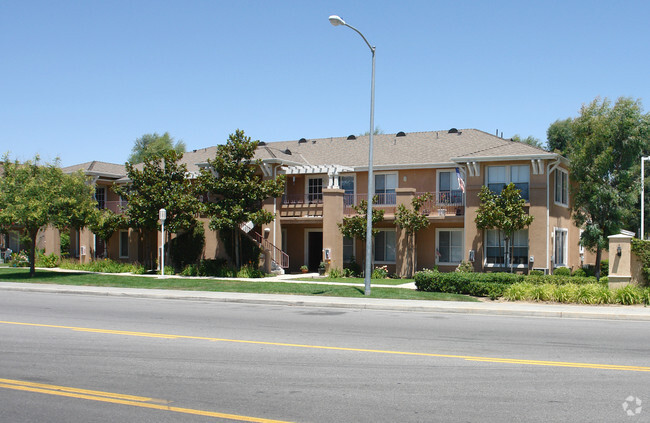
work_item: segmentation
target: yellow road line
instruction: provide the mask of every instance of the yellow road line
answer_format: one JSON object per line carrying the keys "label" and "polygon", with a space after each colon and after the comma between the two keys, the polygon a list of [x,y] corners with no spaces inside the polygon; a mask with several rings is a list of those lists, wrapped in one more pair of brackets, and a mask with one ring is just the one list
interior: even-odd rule
{"label": "yellow road line", "polygon": [[182,339],[203,340],[217,342],[239,343],[261,345],[341,351],[413,356],[460,359],[468,361],[513,364],[594,369],[643,372],[650,372],[650,367],[607,364],[547,361],[531,360],[507,358],[472,356],[432,353],[369,349],[301,344],[246,340],[180,335],[100,329],[18,322],[0,321],[0,324],[17,325],[52,328],[95,333],[124,335],[129,336],[161,338],[168,339]]}
{"label": "yellow road line", "polygon": [[147,402],[153,400],[150,398],[140,397],[100,391],[95,391],[52,385],[38,384],[24,381],[4,379],[0,379],[0,388],[51,395],[125,405],[133,406],[158,410],[233,420],[246,422],[263,423],[290,423],[283,421],[231,414],[163,405]]}

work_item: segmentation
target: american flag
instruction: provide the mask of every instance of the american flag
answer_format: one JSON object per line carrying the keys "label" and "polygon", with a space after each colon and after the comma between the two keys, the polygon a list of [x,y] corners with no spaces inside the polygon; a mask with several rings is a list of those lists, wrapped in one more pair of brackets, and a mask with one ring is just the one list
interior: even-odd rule
{"label": "american flag", "polygon": [[465,185],[460,173],[459,168],[455,168],[458,184],[462,192],[465,193]]}

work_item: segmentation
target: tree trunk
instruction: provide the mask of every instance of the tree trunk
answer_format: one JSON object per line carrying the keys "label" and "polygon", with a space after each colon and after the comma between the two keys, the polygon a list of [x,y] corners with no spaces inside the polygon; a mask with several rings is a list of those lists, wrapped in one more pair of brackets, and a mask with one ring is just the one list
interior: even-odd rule
{"label": "tree trunk", "polygon": [[241,265],[240,258],[241,260],[240,250],[241,246],[240,239],[240,234],[239,230],[236,230],[234,234],[235,250],[235,261],[237,270],[241,269]]}
{"label": "tree trunk", "polygon": [[31,241],[31,245],[29,251],[30,273],[30,277],[34,277],[35,275],[35,260],[36,240],[38,232],[38,229],[35,231],[30,230],[29,233]]}
{"label": "tree trunk", "polygon": [[600,246],[597,246],[596,254],[595,273],[597,280],[600,280],[600,276],[601,272],[600,267],[601,269],[601,257],[602,251]]}

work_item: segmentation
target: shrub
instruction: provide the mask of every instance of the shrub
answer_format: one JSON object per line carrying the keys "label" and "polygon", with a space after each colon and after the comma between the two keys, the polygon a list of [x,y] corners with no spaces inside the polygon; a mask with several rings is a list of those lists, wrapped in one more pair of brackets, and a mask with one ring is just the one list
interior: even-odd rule
{"label": "shrub", "polygon": [[376,267],[373,271],[371,275],[371,279],[385,279],[388,275],[388,273],[387,266],[382,266],[380,267]]}
{"label": "shrub", "polygon": [[[174,275],[174,268],[171,266],[164,266],[164,274],[167,275]],[[163,273],[159,270],[158,269],[157,274],[161,274]]]}
{"label": "shrub", "polygon": [[361,267],[355,260],[354,256],[350,258],[350,262],[344,267],[345,276],[348,277],[358,277],[361,273]]}
{"label": "shrub", "polygon": [[571,270],[568,268],[564,267],[560,267],[553,270],[553,275],[562,276],[571,276]]}
{"label": "shrub", "polygon": [[138,264],[123,263],[114,261],[109,259],[102,259],[85,263],[81,263],[70,260],[61,260],[59,264],[60,268],[65,269],[82,270],[91,272],[110,273],[129,273],[144,274],[144,267]]}
{"label": "shrub", "polygon": [[571,284],[565,284],[561,285],[556,285],[553,292],[553,300],[557,302],[564,303],[568,303],[575,302],[576,297],[577,297],[576,293],[576,289],[577,285]]}
{"label": "shrub", "polygon": [[194,264],[189,264],[184,267],[180,273],[180,275],[190,277],[199,275],[199,269],[198,265]]}
{"label": "shrub", "polygon": [[36,266],[41,267],[52,268],[57,267],[59,261],[59,257],[53,253],[46,255],[41,252],[38,252],[36,260]]}
{"label": "shrub", "polygon": [[534,284],[552,284],[556,285],[571,284],[580,284],[578,285],[597,283],[596,277],[582,277],[576,276],[576,277],[553,274],[554,275],[529,275],[525,277],[525,281]]}
{"label": "shrub", "polygon": [[30,263],[27,254],[23,251],[19,251],[21,252],[12,253],[11,256],[9,263],[10,267],[28,267]]}
{"label": "shrub", "polygon": [[534,269],[536,270],[532,270],[529,272],[529,276],[543,276],[546,274],[543,271]]}
{"label": "shrub", "polygon": [[581,268],[577,268],[572,272],[571,276],[576,277],[586,277],[587,275],[586,271],[585,270]]}
{"label": "shrub", "polygon": [[237,272],[236,276],[239,278],[262,278],[265,276],[264,272],[263,272],[257,268],[256,268],[251,264],[249,264],[244,266]]}
{"label": "shrub", "polygon": [[488,297],[495,299],[503,295],[507,288],[514,283],[523,281],[525,276],[507,273],[463,273],[459,272],[447,273],[442,273],[435,270],[424,270],[415,274],[415,282],[417,289],[421,291],[453,293]]}
{"label": "shrub", "polygon": [[602,277],[604,276],[608,276],[609,268],[609,262],[607,259],[603,259],[600,266],[601,268],[600,276]]}
{"label": "shrub", "polygon": [[236,274],[234,270],[228,265],[228,260],[221,258],[217,259],[204,259],[199,262],[198,271],[199,276],[231,277],[234,277]]}
{"label": "shrub", "polygon": [[615,302],[625,305],[639,304],[644,301],[644,296],[642,290],[632,285],[629,285],[622,288],[616,289],[614,292],[614,298]]}
{"label": "shrub", "polygon": [[332,268],[331,270],[330,268],[329,275],[327,275],[331,278],[341,278],[343,275],[343,271],[340,269],[336,268]]}
{"label": "shrub", "polygon": [[472,263],[467,261],[462,261],[455,270],[457,272],[471,273],[474,272],[474,267]]}

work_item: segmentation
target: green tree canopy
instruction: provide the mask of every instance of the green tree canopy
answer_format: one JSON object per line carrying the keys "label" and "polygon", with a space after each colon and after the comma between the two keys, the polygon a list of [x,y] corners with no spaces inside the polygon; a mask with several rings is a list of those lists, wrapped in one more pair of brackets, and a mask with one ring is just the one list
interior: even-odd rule
{"label": "green tree canopy", "polygon": [[115,191],[127,200],[126,215],[128,226],[151,231],[158,230],[159,226],[159,210],[164,207],[167,213],[165,224],[166,230],[173,233],[191,228],[196,222],[196,215],[199,209],[199,202],[197,196],[190,180],[186,178],[187,168],[185,164],[180,164],[183,155],[173,150],[168,150],[161,154],[146,158],[141,168],[135,166],[130,163],[126,163],[127,176],[130,182],[127,186],[116,186]]}
{"label": "green tree canopy", "polygon": [[479,230],[492,229],[496,229],[505,233],[508,240],[511,240],[515,232],[527,228],[532,222],[534,217],[528,214],[525,209],[525,201],[521,196],[521,191],[517,189],[514,183],[510,183],[498,194],[494,193],[486,185],[482,186],[479,195],[480,203],[475,222]]}
{"label": "green tree canopy", "polygon": [[634,230],[638,228],[640,181],[640,157],[650,152],[650,116],[643,113],[640,100],[622,97],[613,105],[606,99],[597,99],[581,108],[580,115],[571,121],[570,130],[574,137],[568,148],[571,174],[572,216],[577,225],[584,228],[580,243],[596,253],[596,272],[599,277],[601,253],[608,243],[607,237],[617,233],[622,229]]}
{"label": "green tree canopy", "polygon": [[575,138],[573,132],[573,118],[568,118],[564,120],[557,120],[552,124],[551,124],[547,130],[547,143],[549,151],[556,152],[566,156],[568,147],[573,143]]}
{"label": "green tree canopy", "polygon": [[519,134],[515,134],[512,138],[512,141],[519,142],[530,145],[537,148],[544,149],[544,146],[540,140],[530,135],[524,138],[522,138]]}
{"label": "green tree canopy", "polygon": [[202,210],[210,219],[210,228],[214,230],[233,230],[235,246],[235,263],[238,268],[242,265],[239,261],[241,225],[250,221],[255,225],[259,225],[272,222],[276,216],[263,208],[263,202],[267,199],[281,196],[284,191],[284,175],[279,175],[274,179],[264,179],[260,171],[261,160],[253,160],[258,141],[252,141],[250,137],[244,135],[244,131],[237,129],[234,134],[230,134],[226,144],[219,145],[214,159],[208,160],[209,168],[202,169],[199,177],[198,186],[201,192],[210,194],[211,201],[202,203]]}
{"label": "green tree canopy", "polygon": [[129,157],[128,161],[133,164],[142,163],[147,159],[151,159],[155,156],[160,156],[165,152],[169,150],[173,150],[181,156],[186,150],[185,143],[181,140],[175,141],[167,131],[162,136],[156,133],[150,134],[145,134],[136,140],[132,149],[132,153]]}
{"label": "green tree canopy", "polygon": [[9,156],[4,156],[0,181],[0,224],[6,228],[11,227],[23,228],[31,240],[29,255],[30,267],[30,277],[35,275],[35,258],[36,238],[39,230],[50,224],[58,228],[73,227],[79,228],[85,226],[93,220],[97,212],[94,196],[94,188],[89,182],[88,178],[80,171],[73,174],[64,174],[58,166],[58,163],[41,165],[38,156],[34,160],[23,163],[9,160]]}

